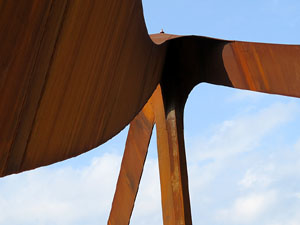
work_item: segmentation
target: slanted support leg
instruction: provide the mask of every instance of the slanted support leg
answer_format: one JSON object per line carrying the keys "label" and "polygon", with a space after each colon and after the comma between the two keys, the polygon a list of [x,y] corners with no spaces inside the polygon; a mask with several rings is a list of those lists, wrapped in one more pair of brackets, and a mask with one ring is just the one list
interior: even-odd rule
{"label": "slanted support leg", "polygon": [[159,86],[153,96],[153,103],[155,118],[157,133],[157,137],[158,155],[160,176],[162,201],[163,219],[164,225],[192,225],[190,203],[188,185],[188,180],[184,142],[183,125],[183,110],[185,101],[178,98],[171,98],[169,99],[163,98],[162,92],[160,86]]}
{"label": "slanted support leg", "polygon": [[114,197],[110,214],[108,221],[108,225],[128,225],[129,223],[138,189],[148,149],[148,147],[152,133],[154,122],[154,115],[152,110],[152,106],[149,99],[149,102],[145,105],[143,109],[130,124],[130,126],[127,139],[119,176]]}
{"label": "slanted support leg", "polygon": [[160,177],[163,218],[164,225],[192,225],[188,184],[188,180],[185,151],[183,129],[183,110],[185,101],[182,101],[181,98],[163,97],[161,87],[158,86],[153,95],[143,109],[131,123],[126,143],[125,151],[123,157],[115,194],[108,222],[108,225],[128,225],[129,223],[143,170],[154,123],[156,123],[157,135],[158,156]]}

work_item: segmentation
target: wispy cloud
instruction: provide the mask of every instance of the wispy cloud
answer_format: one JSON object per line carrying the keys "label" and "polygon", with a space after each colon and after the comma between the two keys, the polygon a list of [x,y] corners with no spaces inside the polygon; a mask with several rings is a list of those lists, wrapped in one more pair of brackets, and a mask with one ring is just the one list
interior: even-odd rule
{"label": "wispy cloud", "polygon": [[276,201],[276,191],[269,191],[264,193],[254,193],[246,196],[238,197],[230,208],[221,210],[217,214],[217,219],[221,221],[226,221],[227,223],[242,224],[247,224],[251,223],[256,220],[258,220],[263,213],[267,211],[269,207],[273,205]]}
{"label": "wispy cloud", "polygon": [[5,178],[7,182],[2,182],[0,188],[0,224],[8,224],[12,225],[23,224],[50,224],[54,225],[69,224],[96,224],[100,221],[106,222],[109,211],[115,187],[117,175],[119,170],[120,156],[111,154],[106,154],[99,158],[95,158],[90,165],[79,170],[69,167],[62,167],[58,169],[44,168]]}
{"label": "wispy cloud", "polygon": [[225,100],[228,102],[238,102],[247,100],[247,101],[251,100],[252,101],[257,101],[262,98],[262,97],[266,95],[267,94],[265,94],[258,92],[244,90],[240,90],[236,89],[232,91],[233,93],[233,94]]}
{"label": "wispy cloud", "polygon": [[271,132],[272,132],[281,125],[291,120],[299,110],[299,105],[292,103],[285,104],[277,103],[262,109],[257,112],[252,112],[242,116],[225,121],[216,128],[209,138],[198,137],[194,138],[193,144],[192,142],[193,154],[190,160],[200,160],[213,159],[215,160],[227,158],[236,154],[250,151],[256,148],[264,137]]}
{"label": "wispy cloud", "polygon": [[[282,225],[289,222],[294,209],[300,209],[300,202],[295,195],[287,196],[299,189],[300,176],[294,173],[300,169],[299,153],[300,149],[299,142],[281,146],[275,145],[271,142],[268,143],[268,150],[262,145],[265,138],[276,133],[283,126],[294,120],[299,111],[299,105],[292,102],[276,103],[257,110],[233,117],[210,130],[208,135],[196,137],[188,146],[189,176],[194,215],[196,221],[201,219],[207,224],[261,224],[263,220],[265,225],[279,220]],[[291,210],[282,209],[288,206],[292,208]],[[201,211],[205,211],[198,217]],[[294,184],[292,189],[290,183]],[[272,220],[272,216],[277,218]]]}
{"label": "wispy cloud", "polygon": [[[248,189],[254,187],[260,187],[264,188],[269,186],[273,181],[274,183],[274,178],[268,174],[267,173],[268,171],[272,172],[273,166],[274,165],[269,165],[261,167],[257,168],[252,168],[247,170],[244,177],[241,179],[239,183],[242,188],[244,188]],[[260,171],[255,171],[258,169]],[[261,170],[263,171],[261,174]]]}
{"label": "wispy cloud", "polygon": [[[290,102],[272,104],[261,109],[241,115],[234,115],[221,123],[209,129],[208,133],[202,136],[196,135],[191,144],[187,143],[190,189],[194,224],[255,224],[259,225],[263,222],[268,225],[299,225],[300,197],[300,176],[298,172],[300,168],[300,139],[294,143],[289,143],[289,147],[270,144],[273,151],[262,151],[261,145],[265,137],[277,131],[283,125],[293,121],[299,110],[299,105]],[[79,169],[71,166],[48,167],[5,178],[0,182],[0,224],[19,225],[35,224],[40,225],[83,225],[105,224],[108,217],[119,170],[121,153],[108,153],[96,157],[89,163]],[[162,224],[161,206],[157,158],[148,158],[146,164],[139,192],[133,213],[131,224],[136,225]]]}

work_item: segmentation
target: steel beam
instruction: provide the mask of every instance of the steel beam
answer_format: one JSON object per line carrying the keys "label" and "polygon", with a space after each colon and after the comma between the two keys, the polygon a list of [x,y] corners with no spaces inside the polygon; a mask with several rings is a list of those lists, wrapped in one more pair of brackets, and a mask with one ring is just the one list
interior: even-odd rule
{"label": "steel beam", "polygon": [[160,176],[162,204],[163,217],[164,225],[192,225],[188,184],[188,179],[186,161],[184,142],[183,125],[183,105],[179,103],[181,102],[176,100],[168,107],[162,95],[161,89],[159,86],[154,93],[153,98],[153,103],[157,133],[157,137],[158,155]]}
{"label": "steel beam", "polygon": [[128,225],[129,223],[138,189],[144,165],[153,128],[154,122],[154,116],[151,105],[150,101],[145,105],[143,109],[130,124],[125,150],[123,157],[119,176],[114,197],[110,214],[108,221],[108,225]]}

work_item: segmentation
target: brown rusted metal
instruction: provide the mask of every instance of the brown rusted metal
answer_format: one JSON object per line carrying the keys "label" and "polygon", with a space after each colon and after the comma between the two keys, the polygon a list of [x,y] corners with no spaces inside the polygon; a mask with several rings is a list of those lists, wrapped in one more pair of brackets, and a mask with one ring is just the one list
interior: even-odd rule
{"label": "brown rusted metal", "polygon": [[135,118],[130,124],[130,128],[128,134],[126,145],[123,157],[119,176],[114,197],[110,214],[108,221],[108,225],[128,225],[129,223],[138,189],[143,170],[145,160],[147,155],[148,147],[152,132],[154,123],[154,115],[150,99],[143,109]]}
{"label": "brown rusted metal", "polygon": [[144,21],[141,0],[112,0],[108,1],[98,0],[54,0],[50,1],[30,0],[0,1],[0,140],[0,177],[46,165],[75,156],[96,147],[114,136],[129,123],[142,108],[159,82],[164,61],[165,46],[156,46],[149,37]]}
{"label": "brown rusted metal", "polygon": [[175,82],[184,87],[180,89],[182,95],[188,95],[192,88],[202,82],[261,92],[296,97],[300,97],[300,45],[291,45],[271,44],[230,41],[194,36],[180,36],[165,34],[156,34],[155,39],[159,43],[167,44],[167,51],[162,79],[169,83]]}
{"label": "brown rusted metal", "polygon": [[222,53],[224,64],[228,78],[232,82],[232,87],[268,93],[285,95],[287,96],[300,97],[300,46],[294,45],[265,44],[259,43],[233,42],[226,45]]}
{"label": "brown rusted metal", "polygon": [[240,42],[234,42],[195,36],[181,36],[162,33],[151,35],[153,43],[147,34],[140,0],[109,1],[57,0],[44,2],[37,0],[1,1],[0,13],[0,128],[1,132],[0,149],[0,176],[16,173],[52,163],[78,155],[99,145],[115,135],[130,122],[141,109],[159,82],[172,73],[167,82],[176,82],[185,87],[182,95],[186,98],[191,89],[199,83],[206,82],[240,88],[299,97],[300,84],[299,79],[299,46],[272,45]]}
{"label": "brown rusted metal", "polygon": [[[156,123],[158,156],[160,176],[163,219],[165,225],[192,225],[188,185],[188,181],[183,131],[183,112],[184,102],[176,98],[177,95],[171,95],[163,97],[161,88],[159,85],[143,109],[131,123],[127,139],[120,172],[110,215],[107,225],[125,225],[129,224],[130,219],[142,172],[149,142],[151,135],[154,122]],[[175,104],[165,104],[171,102]]]}
{"label": "brown rusted metal", "polygon": [[[160,175],[163,218],[164,225],[185,224],[192,225],[188,184],[188,180],[183,129],[183,117],[184,105],[191,90],[199,83],[204,82],[257,91],[300,97],[300,62],[300,46],[290,46],[226,41],[193,36],[185,37],[161,33],[150,36],[156,44],[163,44],[167,46],[166,58],[162,73],[161,85],[156,90],[150,100],[152,103],[157,131],[158,156]],[[113,216],[120,219],[116,224],[128,224],[132,210],[137,189],[132,190],[119,186],[122,191],[118,190],[125,198],[114,201],[115,208],[124,208],[121,212],[126,212],[126,216]],[[135,176],[138,181],[142,171],[141,166]],[[131,165],[136,160],[132,158],[127,164]],[[130,204],[125,204],[128,200],[126,199],[131,196]],[[123,162],[126,156],[126,149]],[[134,138],[139,139],[139,135]],[[121,170],[120,177],[123,175]]]}
{"label": "brown rusted metal", "polygon": [[[157,140],[158,154],[161,188],[162,208],[164,225],[192,225],[188,185],[188,181],[186,161],[184,142],[183,125],[183,108],[184,106],[180,100],[173,98],[166,100],[170,96],[163,96],[160,87],[158,87],[153,96],[153,103],[157,133]],[[171,104],[167,104],[166,101],[171,101]]]}
{"label": "brown rusted metal", "polygon": [[192,36],[180,36],[163,33],[153,34],[150,39],[144,22],[141,0],[89,0],[54,0],[50,1],[30,0],[0,1],[0,170],[0,177],[46,165],[78,155],[103,143],[115,135],[139,113],[157,85],[161,84],[152,97],[154,116],[148,104],[132,123],[130,130],[109,223],[114,224],[128,223],[131,214],[152,130],[154,117],[157,124],[158,147],[164,224],[191,224],[190,207],[183,133],[183,113],[186,100],[191,90],[198,84],[202,82],[256,91],[300,97],[300,46],[239,42]]}

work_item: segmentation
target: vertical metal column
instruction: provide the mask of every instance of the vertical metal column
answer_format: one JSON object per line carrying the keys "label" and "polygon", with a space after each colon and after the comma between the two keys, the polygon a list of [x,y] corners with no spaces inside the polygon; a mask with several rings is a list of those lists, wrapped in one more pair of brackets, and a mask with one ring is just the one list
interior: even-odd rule
{"label": "vertical metal column", "polygon": [[188,185],[188,179],[186,161],[184,142],[183,125],[183,105],[175,100],[171,105],[167,106],[165,100],[164,102],[160,86],[153,95],[153,103],[157,133],[157,138],[158,154],[160,177],[161,187],[162,205],[164,225],[192,225]]}
{"label": "vertical metal column", "polygon": [[158,156],[160,177],[163,218],[164,225],[192,225],[188,184],[188,180],[185,151],[184,143],[183,124],[183,104],[179,101],[174,100],[174,104],[167,106],[162,94],[161,88],[159,85],[156,90],[148,102],[135,119],[131,122],[120,172],[108,224],[109,225],[127,225],[129,224],[143,169],[149,143],[151,136],[154,123],[156,123],[157,135]]}

